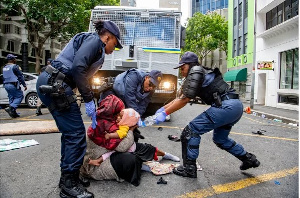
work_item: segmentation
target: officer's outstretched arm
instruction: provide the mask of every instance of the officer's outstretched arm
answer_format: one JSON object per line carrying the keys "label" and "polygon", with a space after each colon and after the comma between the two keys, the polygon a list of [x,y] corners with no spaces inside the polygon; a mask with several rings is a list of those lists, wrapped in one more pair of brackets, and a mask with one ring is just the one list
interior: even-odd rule
{"label": "officer's outstretched arm", "polygon": [[165,110],[168,115],[171,114],[176,111],[184,107],[190,100],[191,99],[186,97],[184,98],[178,98],[174,100],[170,103],[166,105],[165,106]]}

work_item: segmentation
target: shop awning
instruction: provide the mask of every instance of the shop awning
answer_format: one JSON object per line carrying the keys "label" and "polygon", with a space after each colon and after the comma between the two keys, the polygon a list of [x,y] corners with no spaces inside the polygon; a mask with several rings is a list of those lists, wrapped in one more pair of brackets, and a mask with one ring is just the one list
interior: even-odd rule
{"label": "shop awning", "polygon": [[233,70],[229,71],[224,74],[224,80],[227,81],[246,81],[247,79],[247,68],[242,68],[244,69],[237,70]]}

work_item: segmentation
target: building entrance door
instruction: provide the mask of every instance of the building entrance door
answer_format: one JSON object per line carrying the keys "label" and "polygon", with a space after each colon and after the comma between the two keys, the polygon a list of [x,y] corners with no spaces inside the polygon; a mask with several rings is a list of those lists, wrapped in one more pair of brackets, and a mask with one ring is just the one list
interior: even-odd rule
{"label": "building entrance door", "polygon": [[266,73],[260,73],[262,74],[258,74],[258,85],[257,100],[257,104],[265,105],[265,101],[266,89]]}

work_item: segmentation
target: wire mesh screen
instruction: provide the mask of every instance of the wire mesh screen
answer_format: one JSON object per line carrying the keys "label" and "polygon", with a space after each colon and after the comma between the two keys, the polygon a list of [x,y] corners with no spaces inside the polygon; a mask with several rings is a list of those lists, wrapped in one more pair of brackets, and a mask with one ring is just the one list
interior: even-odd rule
{"label": "wire mesh screen", "polygon": [[116,23],[120,29],[121,33],[121,40],[122,44],[127,45],[132,45],[144,47],[152,47],[175,48],[179,48],[180,40],[180,31],[181,27],[180,22],[180,18],[181,14],[176,12],[168,11],[144,11],[134,10],[128,11],[122,10],[100,9],[92,9],[92,15],[90,27],[89,31],[91,32],[95,31],[93,26],[93,22],[100,20],[110,20]]}

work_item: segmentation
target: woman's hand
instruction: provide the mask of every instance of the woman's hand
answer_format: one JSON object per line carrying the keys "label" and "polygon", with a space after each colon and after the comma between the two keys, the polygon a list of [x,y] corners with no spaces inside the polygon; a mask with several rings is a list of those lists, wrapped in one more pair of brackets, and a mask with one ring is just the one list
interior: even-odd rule
{"label": "woman's hand", "polygon": [[129,130],[133,131],[134,130],[139,126],[137,125],[133,125],[135,126],[130,127]]}
{"label": "woman's hand", "polygon": [[110,134],[108,133],[105,134],[105,139],[108,140],[110,139]]}

